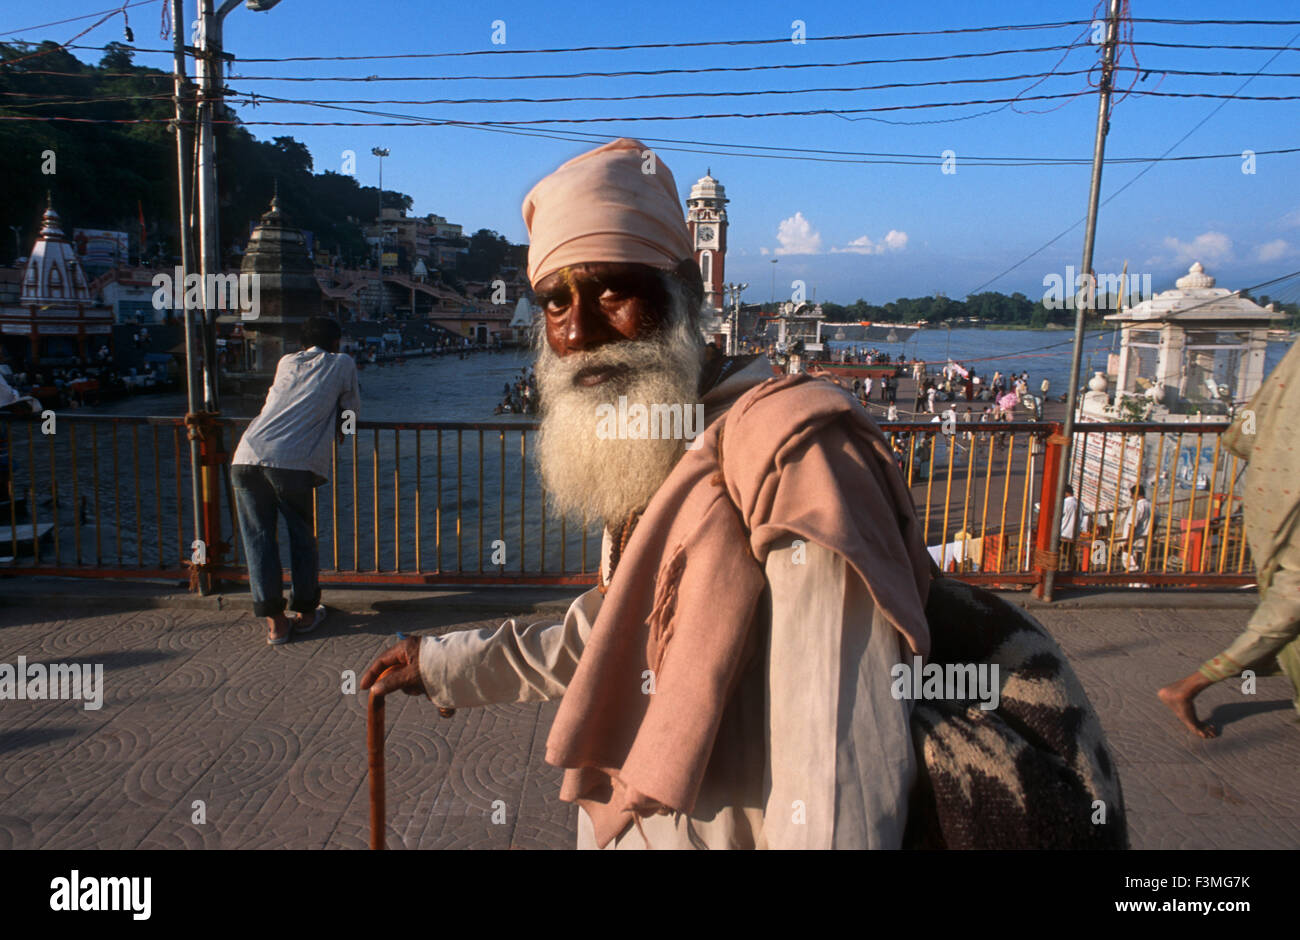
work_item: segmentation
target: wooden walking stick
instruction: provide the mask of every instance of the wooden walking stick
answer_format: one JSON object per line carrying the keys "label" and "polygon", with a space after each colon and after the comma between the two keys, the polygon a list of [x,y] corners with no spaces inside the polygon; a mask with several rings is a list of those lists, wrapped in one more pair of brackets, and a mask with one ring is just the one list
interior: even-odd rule
{"label": "wooden walking stick", "polygon": [[370,850],[381,850],[385,848],[385,815],[384,733],[385,715],[384,696],[376,694],[372,686],[368,704],[367,725],[367,741],[370,797]]}
{"label": "wooden walking stick", "polygon": [[[376,694],[372,685],[367,714],[367,739],[370,805],[370,850],[382,850],[386,848],[386,796],[384,755],[385,713],[384,696]],[[451,708],[438,707],[439,715],[449,718],[454,716],[455,710]],[[380,675],[380,680],[397,666],[393,666]]]}

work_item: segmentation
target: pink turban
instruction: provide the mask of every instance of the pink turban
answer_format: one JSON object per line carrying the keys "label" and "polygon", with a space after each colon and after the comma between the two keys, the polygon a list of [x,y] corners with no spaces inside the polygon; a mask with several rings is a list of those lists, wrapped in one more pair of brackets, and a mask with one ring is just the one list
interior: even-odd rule
{"label": "pink turban", "polygon": [[587,262],[638,263],[669,270],[694,255],[672,172],[642,142],[622,137],[572,159],[536,184],[524,200],[522,214],[530,235],[528,275],[533,286],[552,273],[569,265]]}

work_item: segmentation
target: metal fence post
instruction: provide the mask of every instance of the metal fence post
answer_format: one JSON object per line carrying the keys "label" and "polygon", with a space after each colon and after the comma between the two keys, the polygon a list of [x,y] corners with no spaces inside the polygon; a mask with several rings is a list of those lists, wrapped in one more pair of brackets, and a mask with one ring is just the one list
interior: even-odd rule
{"label": "metal fence post", "polygon": [[[1050,507],[1054,505],[1058,497],[1056,485],[1061,464],[1068,450],[1069,439],[1062,433],[1062,424],[1053,421],[1051,432],[1047,438],[1043,464],[1042,478],[1033,563],[1038,578],[1033,592],[1041,598],[1044,594],[1047,571],[1056,571],[1059,561],[1059,552],[1050,552],[1053,517]],[[1032,480],[1026,480],[1026,488],[1032,487]]]}

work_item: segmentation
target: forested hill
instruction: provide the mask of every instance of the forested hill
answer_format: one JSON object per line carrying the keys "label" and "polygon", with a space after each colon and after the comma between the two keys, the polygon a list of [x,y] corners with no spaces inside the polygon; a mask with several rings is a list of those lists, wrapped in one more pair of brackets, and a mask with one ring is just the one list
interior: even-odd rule
{"label": "forested hill", "polygon": [[[839,322],[871,321],[909,323],[925,320],[930,324],[977,320],[979,326],[1015,325],[1042,329],[1050,324],[1074,326],[1075,309],[1048,309],[1041,298],[1033,300],[1018,292],[1009,295],[990,291],[971,295],[962,300],[938,296],[903,298],[884,304],[872,304],[860,299],[848,306],[825,301],[822,306],[827,319]],[[1120,299],[1104,292],[1099,298],[1097,315],[1088,319],[1090,327],[1104,326],[1102,317],[1120,308]],[[1300,326],[1300,302],[1277,302],[1278,309],[1290,316],[1289,321],[1276,324],[1293,330]],[[1265,307],[1273,300],[1266,294],[1253,295],[1243,290],[1242,295]],[[1125,298],[1126,306],[1133,298]]]}
{"label": "forested hill", "polygon": [[909,323],[924,320],[932,323],[976,317],[981,323],[1027,325],[1041,328],[1051,323],[1073,323],[1074,310],[1048,310],[1041,300],[1031,300],[1019,291],[1009,296],[996,292],[984,292],[959,300],[938,296],[903,298],[884,304],[871,304],[861,299],[850,305],[823,303],[823,310],[828,319],[839,321],[876,321]]}
{"label": "forested hill", "polygon": [[[171,73],[133,65],[128,46],[112,42],[97,66],[85,64],[52,42],[33,47],[0,44],[0,234],[0,264],[13,260],[16,244],[9,226],[21,226],[20,254],[26,254],[35,238],[48,190],[68,232],[75,227],[128,231],[135,254],[142,212],[148,237],[147,256],[168,259],[177,253],[176,146],[169,124],[174,114]],[[265,211],[276,183],[285,214],[293,224],[313,232],[318,246],[358,260],[368,255],[360,225],[348,219],[374,220],[378,198],[377,187],[362,187],[353,176],[328,171],[315,174],[311,155],[303,144],[288,135],[261,142],[237,124],[217,125],[220,221],[223,250],[246,239],[249,224]],[[410,209],[411,197],[386,190],[383,205]],[[54,174],[43,173],[47,150],[54,153]],[[58,116],[82,121],[25,120]]]}

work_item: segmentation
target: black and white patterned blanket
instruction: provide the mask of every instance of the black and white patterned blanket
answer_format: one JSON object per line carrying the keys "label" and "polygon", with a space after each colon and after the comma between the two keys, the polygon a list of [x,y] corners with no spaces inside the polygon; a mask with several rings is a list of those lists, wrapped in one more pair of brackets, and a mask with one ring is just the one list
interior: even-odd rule
{"label": "black and white patterned blanket", "polygon": [[1060,647],[1037,621],[1021,609],[991,593],[950,578],[937,577],[931,588],[926,609],[933,644],[927,664],[998,663],[1001,696],[996,709],[982,710],[977,699],[916,701],[912,721],[913,739],[924,766],[913,793],[905,844],[907,848],[990,849],[1119,849],[1128,847],[1126,816],[1117,768],[1096,714]]}

